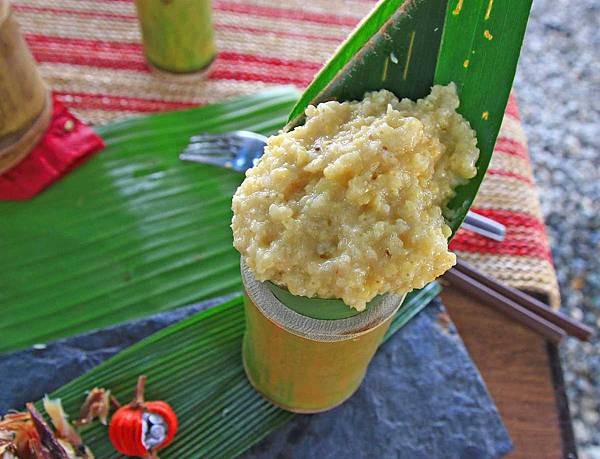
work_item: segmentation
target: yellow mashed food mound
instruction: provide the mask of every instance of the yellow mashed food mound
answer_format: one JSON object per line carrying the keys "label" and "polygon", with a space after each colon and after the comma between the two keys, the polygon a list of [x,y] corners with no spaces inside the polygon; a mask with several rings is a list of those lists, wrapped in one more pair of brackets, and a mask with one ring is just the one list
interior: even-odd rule
{"label": "yellow mashed food mound", "polygon": [[465,119],[456,112],[459,102],[454,85],[433,87],[430,95],[416,102],[406,99],[400,100],[387,90],[367,93],[362,101],[340,103],[333,101],[307,107],[305,125],[270,138],[263,156],[256,166],[246,172],[246,178],[234,195],[232,204],[234,244],[258,280],[269,280],[288,289],[292,294],[309,297],[340,298],[348,305],[361,311],[375,295],[391,292],[400,294],[424,286],[455,264],[455,255],[448,250],[447,240],[451,232],[442,215],[442,210],[452,196],[454,188],[476,174],[475,163],[479,155],[475,134]]}

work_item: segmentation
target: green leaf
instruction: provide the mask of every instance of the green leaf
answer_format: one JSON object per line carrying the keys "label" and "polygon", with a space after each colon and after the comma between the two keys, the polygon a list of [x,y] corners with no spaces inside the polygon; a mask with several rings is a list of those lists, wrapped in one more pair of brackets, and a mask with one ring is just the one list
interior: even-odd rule
{"label": "green leaf", "polygon": [[[141,373],[148,376],[146,400],[164,400],[170,403],[178,416],[180,427],[173,443],[159,453],[162,459],[177,458],[223,458],[236,456],[291,419],[294,415],[272,405],[259,395],[249,384],[244,373],[241,355],[242,338],[245,326],[242,301],[240,297],[166,328],[127,349],[51,394],[62,399],[66,412],[76,419],[86,390],[96,387],[107,387],[122,403],[131,400],[137,378]],[[440,291],[436,283],[432,283],[420,291],[410,293],[393,320],[385,340],[404,325]],[[98,458],[109,459],[124,457],[115,451],[109,441],[106,427],[97,423],[83,431],[83,438]]]}
{"label": "green leaf", "polygon": [[433,77],[442,33],[447,0],[385,0],[378,3],[376,7],[340,47],[335,54],[324,66],[300,98],[290,115],[290,127],[301,122],[306,106],[329,100],[355,100],[362,99],[366,91],[388,89],[398,96],[416,99],[428,94],[433,83]]}
{"label": "green leaf", "polygon": [[405,325],[419,312],[436,296],[441,292],[442,288],[437,282],[432,282],[421,289],[412,291],[408,293],[401,307],[395,316],[389,328],[384,337],[384,342],[390,338],[401,328]]}
{"label": "green leaf", "polygon": [[232,246],[230,199],[242,178],[242,174],[206,165],[180,162],[178,155],[192,134],[246,129],[267,134],[281,128],[299,93],[290,87],[266,91],[227,102],[193,109],[130,119],[97,128],[108,145],[105,150],[33,200],[22,202],[0,202],[0,314],[0,352],[7,351],[148,315],[241,289],[238,254]]}
{"label": "green leaf", "polygon": [[459,111],[470,123],[476,133],[481,154],[477,164],[478,172],[476,176],[457,190],[457,194],[449,204],[446,218],[454,234],[462,222],[475,196],[487,169],[509,96],[531,5],[531,0],[506,0],[501,2],[490,0],[383,0],[376,7],[343,44],[315,78],[293,109],[289,118],[288,129],[302,122],[305,106],[329,100],[360,100],[367,91],[388,89],[401,98],[417,99],[426,96],[433,84],[456,83],[461,103]]}
{"label": "green leaf", "polygon": [[459,111],[470,123],[472,128],[476,131],[480,153],[477,165],[478,174],[465,185],[457,189],[457,194],[449,204],[450,213],[446,215],[454,234],[462,222],[475,198],[491,159],[497,136],[501,126],[512,85],[531,6],[532,0],[513,0],[503,1],[483,0],[473,1],[451,0],[447,11],[443,37],[434,80],[436,84],[456,83],[461,103]]}
{"label": "green leaf", "polygon": [[365,310],[359,311],[346,305],[342,300],[333,298],[329,299],[311,298],[291,294],[286,288],[277,285],[271,282],[266,282],[266,284],[276,298],[287,307],[304,316],[322,320],[338,320],[353,317],[378,304],[382,301],[384,295],[378,295],[367,303]]}

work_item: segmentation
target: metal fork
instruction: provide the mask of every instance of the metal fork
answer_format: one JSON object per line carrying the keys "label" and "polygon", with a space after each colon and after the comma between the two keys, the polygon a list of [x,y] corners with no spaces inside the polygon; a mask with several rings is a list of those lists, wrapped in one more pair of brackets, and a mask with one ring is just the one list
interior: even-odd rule
{"label": "metal fork", "polygon": [[[183,160],[209,164],[234,170],[240,172],[244,172],[255,165],[257,161],[262,155],[268,137],[249,131],[233,131],[222,134],[202,134],[191,137],[188,145],[178,157]],[[505,233],[505,226],[491,219],[471,211],[469,211],[461,227],[474,232],[496,241],[504,241]]]}
{"label": "metal fork", "polygon": [[244,172],[255,165],[257,160],[262,156],[267,139],[265,136],[249,131],[233,131],[223,134],[202,134],[191,137],[188,146],[182,152],[179,157],[180,159],[209,164],[235,170],[239,172]]}

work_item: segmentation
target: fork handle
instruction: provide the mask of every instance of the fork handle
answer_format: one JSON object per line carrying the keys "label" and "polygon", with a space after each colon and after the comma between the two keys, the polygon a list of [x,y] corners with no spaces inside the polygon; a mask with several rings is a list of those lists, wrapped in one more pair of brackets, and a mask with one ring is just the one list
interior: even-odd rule
{"label": "fork handle", "polygon": [[504,225],[484,216],[471,211],[469,211],[463,223],[462,228],[472,231],[494,240],[499,241],[503,241],[505,237],[506,229]]}

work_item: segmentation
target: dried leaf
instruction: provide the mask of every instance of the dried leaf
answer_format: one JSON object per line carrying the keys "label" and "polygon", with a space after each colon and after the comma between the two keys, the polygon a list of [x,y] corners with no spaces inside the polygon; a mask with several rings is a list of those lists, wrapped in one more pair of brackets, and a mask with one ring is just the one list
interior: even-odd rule
{"label": "dried leaf", "polygon": [[51,399],[46,396],[43,400],[44,409],[48,413],[55,428],[58,440],[70,457],[78,457],[88,459],[85,446],[82,441],[80,436],[74,428],[69,422],[65,413],[60,399]]}
{"label": "dried leaf", "polygon": [[94,387],[88,394],[80,410],[80,418],[77,422],[77,425],[86,425],[90,423],[97,417],[103,425],[107,425],[107,419],[109,414],[111,403],[117,402],[112,396],[111,398],[110,390]]}
{"label": "dried leaf", "polygon": [[15,439],[15,435],[14,432],[4,431],[0,431],[0,459],[8,459],[12,454],[16,452],[16,448],[14,443]]}
{"label": "dried leaf", "polygon": [[0,449],[7,458],[13,455],[21,459],[36,458],[31,456],[31,449],[29,443],[31,438],[40,439],[28,413],[9,413],[0,420],[0,434],[2,449]]}
{"label": "dried leaf", "polygon": [[35,448],[35,454],[45,454],[44,458],[47,457],[50,459],[69,459],[66,452],[57,439],[54,433],[50,429],[43,419],[43,418],[32,403],[28,403],[26,406],[36,431],[39,437],[39,442],[30,440],[30,444]]}

